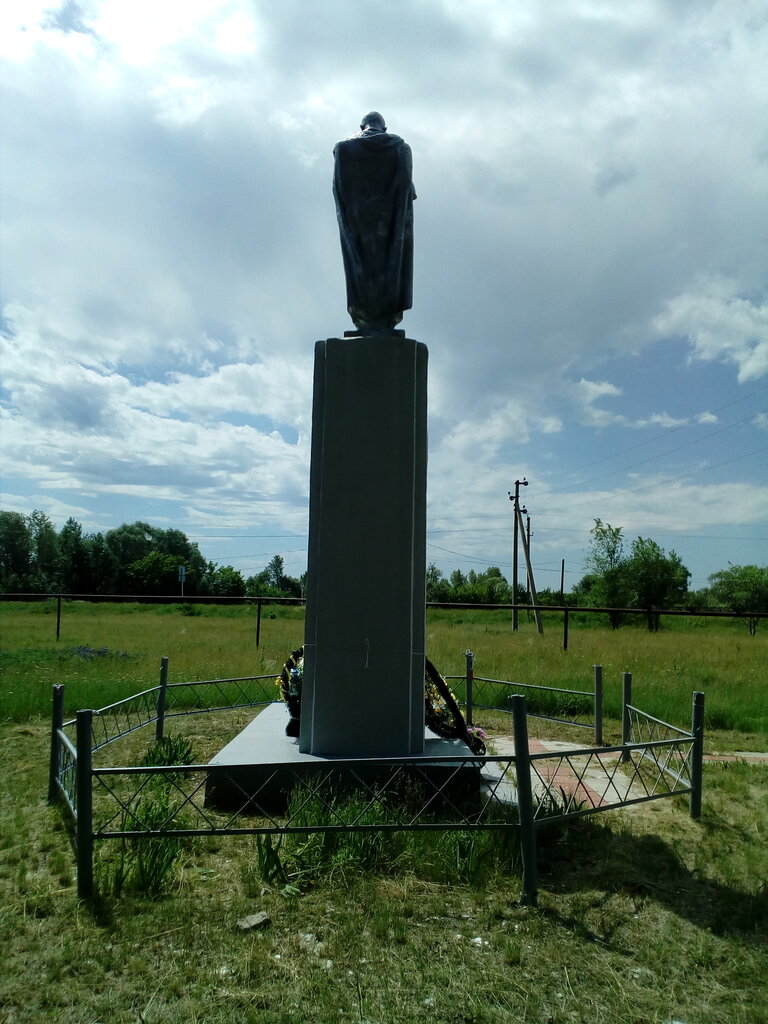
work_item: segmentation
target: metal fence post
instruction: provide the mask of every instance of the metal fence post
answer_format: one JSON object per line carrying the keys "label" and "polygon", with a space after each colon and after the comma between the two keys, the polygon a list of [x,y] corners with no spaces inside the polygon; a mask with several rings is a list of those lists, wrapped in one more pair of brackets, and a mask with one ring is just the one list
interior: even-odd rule
{"label": "metal fence post", "polygon": [[474,658],[474,653],[470,650],[465,651],[466,663],[466,700],[465,721],[468,726],[473,725],[473,686],[474,674],[473,670]]}
{"label": "metal fence post", "polygon": [[59,756],[59,746],[58,731],[62,728],[64,717],[64,684],[54,684],[52,698],[51,742],[50,751],[48,803],[52,804],[56,802],[58,797]]}
{"label": "metal fence post", "polygon": [[92,710],[81,710],[76,713],[76,737],[77,751],[76,774],[76,798],[77,818],[76,823],[77,889],[79,899],[90,900],[94,894],[93,863],[93,816],[92,793]]}
{"label": "metal fence post", "polygon": [[161,662],[160,681],[156,709],[157,717],[156,724],[155,737],[158,742],[163,739],[164,731],[164,721],[166,705],[169,657],[163,656]]}
{"label": "metal fence post", "polygon": [[59,593],[57,600],[57,615],[56,636],[57,642],[60,638],[61,632],[61,621],[62,601],[62,597]]}
{"label": "metal fence post", "polygon": [[691,790],[689,811],[691,819],[697,819],[701,816],[703,769],[704,721],[705,695],[702,691],[695,691],[693,695],[692,718],[692,733],[694,737],[692,748],[691,779]]}
{"label": "metal fence post", "polygon": [[518,694],[511,697],[510,702],[512,706],[514,737],[514,754],[516,774],[522,868],[522,882],[521,903],[525,905],[537,906],[537,879],[536,844],[527,723],[526,701],[524,696]]}
{"label": "metal fence post", "polygon": [[[622,746],[629,744],[631,740],[631,723],[629,707],[632,703],[632,673],[626,672],[623,675],[622,723]],[[624,764],[630,761],[630,752],[624,748],[621,755],[621,760]]]}
{"label": "metal fence post", "polygon": [[601,665],[594,665],[594,701],[595,735],[594,739],[595,745],[603,745],[603,671]]}
{"label": "metal fence post", "polygon": [[569,609],[565,608],[563,615],[563,650],[567,652],[568,648],[569,613]]}

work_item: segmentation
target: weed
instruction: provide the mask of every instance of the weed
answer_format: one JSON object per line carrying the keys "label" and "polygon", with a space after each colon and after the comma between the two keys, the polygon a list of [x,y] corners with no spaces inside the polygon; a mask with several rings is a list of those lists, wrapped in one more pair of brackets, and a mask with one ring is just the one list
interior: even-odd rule
{"label": "weed", "polygon": [[[188,765],[194,763],[194,755],[191,741],[187,738],[180,735],[169,735],[157,740],[147,748],[139,763],[143,766],[163,766]],[[162,778],[166,779],[173,778],[166,773]]]}
{"label": "weed", "polygon": [[268,886],[285,885],[288,881],[287,876],[279,855],[282,837],[278,837],[277,841],[273,846],[273,837],[269,834],[256,836],[256,843],[258,871],[260,877]]}
{"label": "weed", "polygon": [[[96,866],[97,890],[104,896],[120,897],[124,893],[137,894],[156,899],[167,890],[171,874],[181,852],[181,841],[178,837],[152,835],[119,840],[118,856],[112,855],[108,845]],[[163,789],[155,789],[144,793],[122,814],[121,829],[135,829],[138,824],[149,833],[178,826],[171,805],[170,793]]]}
{"label": "weed", "polygon": [[[102,896],[120,897],[124,893],[139,894],[156,899],[167,890],[173,870],[182,850],[182,841],[179,837],[163,835],[147,835],[118,840],[118,853],[114,855],[108,842],[96,866],[96,882],[98,890]],[[177,781],[185,775],[183,771],[152,775],[146,781],[137,798],[129,801],[121,813],[120,831],[142,831],[156,833],[184,826],[173,804]],[[167,736],[151,744],[140,759],[141,765],[150,767],[192,764],[194,759],[191,742],[182,736]]]}

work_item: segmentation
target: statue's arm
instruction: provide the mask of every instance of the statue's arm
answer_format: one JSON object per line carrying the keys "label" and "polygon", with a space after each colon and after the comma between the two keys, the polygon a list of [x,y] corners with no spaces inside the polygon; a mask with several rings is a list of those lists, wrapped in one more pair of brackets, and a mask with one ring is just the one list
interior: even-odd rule
{"label": "statue's arm", "polygon": [[404,160],[408,178],[410,182],[410,191],[411,193],[410,198],[413,200],[417,198],[415,188],[412,179],[412,152],[410,146],[406,143],[404,143]]}

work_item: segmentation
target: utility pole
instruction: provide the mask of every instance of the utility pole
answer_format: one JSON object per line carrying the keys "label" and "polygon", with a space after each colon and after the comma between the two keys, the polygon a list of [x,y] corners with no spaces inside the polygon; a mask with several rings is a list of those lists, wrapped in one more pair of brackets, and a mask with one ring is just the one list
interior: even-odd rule
{"label": "utility pole", "polygon": [[518,523],[521,513],[527,514],[527,509],[521,510],[519,500],[519,491],[521,486],[528,486],[528,482],[525,477],[521,480],[516,480],[514,495],[508,491],[509,500],[514,502],[514,524],[513,547],[513,577],[512,586],[513,590],[512,594],[513,600],[513,631],[518,631],[517,587],[518,577]]}
{"label": "utility pole", "polygon": [[519,530],[522,535],[522,543],[526,563],[528,583],[530,591],[531,602],[534,606],[534,617],[539,635],[543,635],[543,625],[540,611],[538,607],[538,598],[535,586],[532,564],[525,529],[522,518],[522,511],[518,509]]}

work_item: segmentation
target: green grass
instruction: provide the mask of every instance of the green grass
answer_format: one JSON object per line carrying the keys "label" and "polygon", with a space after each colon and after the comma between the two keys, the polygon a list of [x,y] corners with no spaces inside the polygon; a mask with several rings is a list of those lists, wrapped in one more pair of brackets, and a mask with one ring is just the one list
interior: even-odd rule
{"label": "green grass", "polygon": [[[731,742],[739,749],[768,748],[768,629],[751,638],[741,623],[711,619],[694,619],[686,629],[682,619],[665,620],[662,631],[651,634],[639,625],[620,628],[571,628],[568,652],[563,651],[558,617],[551,614],[544,637],[538,637],[532,624],[522,620],[518,634],[511,631],[508,612],[430,610],[427,619],[427,653],[443,674],[463,674],[467,647],[476,653],[475,675],[578,690],[592,688],[593,664],[603,664],[606,716],[620,718],[622,673],[633,672],[635,702],[647,712],[677,724],[690,723],[692,691],[701,689],[706,695],[706,729],[732,733]],[[63,603],[61,639],[56,641],[56,602],[34,604],[0,603],[0,719],[19,721],[48,713],[52,683],[66,683],[66,708],[100,707],[158,682],[161,656],[170,656],[170,681],[278,673],[289,652],[303,641],[303,609],[276,605],[263,610],[260,649],[255,647],[256,609],[242,606],[200,607],[200,615],[183,615],[177,605]],[[82,648],[108,653],[83,657]]]}
{"label": "green grass", "polygon": [[[183,841],[164,877],[163,897],[149,899],[124,882],[120,899],[103,898],[92,915],[76,898],[73,852],[60,810],[46,805],[50,686],[64,681],[67,709],[101,705],[158,681],[160,657],[169,655],[171,680],[274,673],[302,636],[302,615],[294,608],[263,619],[261,649],[255,649],[255,612],[245,608],[185,617],[172,607],[65,605],[59,644],[55,640],[55,609],[0,605],[4,661],[0,697],[0,940],[4,969],[0,978],[0,1021],[9,1024],[108,1022],[112,1024],[292,1024],[430,1022],[437,1024],[605,1024],[683,1021],[687,1024],[757,1024],[768,1021],[768,896],[764,879],[768,854],[768,765],[705,762],[702,819],[693,823],[679,798],[601,815],[562,832],[539,831],[539,908],[522,907],[515,854],[486,856],[479,874],[468,862],[485,852],[420,835],[424,847],[372,843],[292,856],[280,856],[297,884],[287,890],[277,872],[266,886],[255,837]],[[428,619],[428,652],[443,673],[463,672],[465,648],[477,652],[476,674],[587,689],[595,661],[604,664],[608,707],[618,707],[622,671],[634,672],[636,701],[651,713],[684,723],[689,719],[691,690],[706,691],[709,715],[723,726],[707,733],[706,749],[765,749],[767,640],[718,623],[651,634],[641,629],[572,629],[567,655],[554,628],[541,640],[527,622],[516,636],[499,617],[435,612]],[[172,720],[167,731],[203,762],[250,718],[249,711]],[[151,727],[121,741],[120,754],[137,762],[153,737]],[[243,933],[236,921],[261,909],[271,917],[265,929]],[[119,840],[96,844],[100,864],[118,855]],[[559,729],[537,721],[531,731],[550,736]],[[505,724],[500,716],[488,716],[491,733]],[[615,735],[619,722],[609,717],[606,732]],[[87,657],[75,647],[109,651]]]}
{"label": "green grass", "polygon": [[[104,900],[94,917],[76,900],[72,852],[59,810],[45,805],[47,731],[44,721],[0,727],[3,787],[0,797],[0,931],[4,968],[0,982],[0,1020],[15,1024],[106,1022],[113,1024],[249,1024],[350,1022],[468,1024],[665,1022],[675,1020],[693,1024],[754,1024],[768,1019],[765,866],[768,795],[766,768],[739,763],[705,765],[703,818],[696,824],[674,800],[609,814],[553,836],[539,832],[539,908],[519,905],[520,880],[513,865],[495,864],[480,886],[462,882],[458,866],[444,865],[444,880],[430,878],[428,861],[435,849],[425,848],[425,864],[406,867],[379,859],[375,870],[364,870],[348,855],[303,881],[301,895],[283,895],[281,883],[264,886],[254,837],[194,840],[181,847],[169,893],[159,900],[128,893],[119,900]],[[271,924],[255,932],[240,932],[236,921],[259,910],[267,911]]]}

